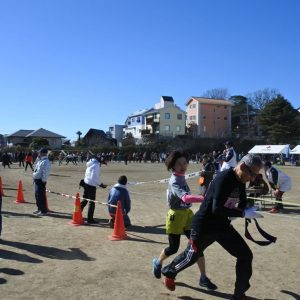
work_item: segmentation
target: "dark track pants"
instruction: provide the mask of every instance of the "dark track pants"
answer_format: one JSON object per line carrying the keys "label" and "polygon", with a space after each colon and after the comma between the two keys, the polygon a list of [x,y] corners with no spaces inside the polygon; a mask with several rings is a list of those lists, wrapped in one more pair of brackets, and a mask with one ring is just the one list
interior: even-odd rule
{"label": "dark track pants", "polygon": [[35,196],[37,208],[43,213],[47,213],[46,196],[46,183],[42,182],[42,180],[38,179],[33,181],[35,182]]}
{"label": "dark track pants", "polygon": [[198,249],[196,253],[190,244],[188,244],[187,248],[172,261],[169,265],[165,266],[162,270],[163,275],[170,278],[175,278],[178,273],[192,265],[198,260],[200,254],[210,245],[215,242],[218,242],[228,253],[237,258],[236,265],[236,278],[234,294],[236,297],[240,297],[249,289],[250,285],[249,281],[252,274],[252,262],[253,256],[250,249],[244,240],[236,230],[231,226],[223,231],[210,233],[201,234],[199,238],[195,241]]}
{"label": "dark track pants", "polygon": [[[84,189],[83,198],[94,200],[96,199],[96,188],[97,187],[86,184],[85,183]],[[81,209],[82,211],[89,201],[88,214],[88,218],[87,216],[88,221],[93,221],[94,217],[95,203],[94,201],[83,200],[82,202],[81,200]]]}

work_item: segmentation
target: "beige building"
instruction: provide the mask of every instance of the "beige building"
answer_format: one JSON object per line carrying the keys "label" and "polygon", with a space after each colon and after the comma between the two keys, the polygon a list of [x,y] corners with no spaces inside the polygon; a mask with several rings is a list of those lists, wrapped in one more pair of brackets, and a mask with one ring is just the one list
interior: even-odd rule
{"label": "beige building", "polygon": [[230,137],[232,132],[231,125],[231,111],[232,103],[227,100],[214,99],[198,97],[190,97],[186,102],[186,110],[187,118],[186,122],[187,126],[192,132],[194,136],[213,138],[223,138]]}
{"label": "beige building", "polygon": [[174,137],[178,135],[185,135],[185,126],[186,122],[185,117],[185,111],[180,109],[179,107],[175,105],[172,97],[168,96],[162,96],[159,103],[155,105],[153,109],[145,113],[145,122],[146,132],[150,134],[156,134],[161,136],[165,136]]}

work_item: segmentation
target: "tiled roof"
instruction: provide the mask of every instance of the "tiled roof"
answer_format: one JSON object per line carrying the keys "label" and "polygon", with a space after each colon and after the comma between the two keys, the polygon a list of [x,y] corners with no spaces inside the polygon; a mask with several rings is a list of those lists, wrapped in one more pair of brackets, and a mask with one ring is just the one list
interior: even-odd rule
{"label": "tiled roof", "polygon": [[221,99],[216,99],[200,97],[191,97],[186,101],[186,105],[190,105],[188,104],[193,100],[195,100],[199,102],[199,103],[208,104],[221,105],[225,105],[232,106],[233,105],[230,101]]}
{"label": "tiled roof", "polygon": [[7,135],[7,137],[34,137],[53,138],[65,138],[65,136],[60,135],[50,131],[41,128],[37,130],[19,130],[13,133],[14,134]]}
{"label": "tiled roof", "polygon": [[64,138],[66,137],[55,133],[42,128],[39,129],[34,131],[33,131],[26,136],[27,137],[35,137],[52,138]]}
{"label": "tiled roof", "polygon": [[25,137],[29,134],[33,132],[35,130],[19,130],[7,136],[8,137]]}

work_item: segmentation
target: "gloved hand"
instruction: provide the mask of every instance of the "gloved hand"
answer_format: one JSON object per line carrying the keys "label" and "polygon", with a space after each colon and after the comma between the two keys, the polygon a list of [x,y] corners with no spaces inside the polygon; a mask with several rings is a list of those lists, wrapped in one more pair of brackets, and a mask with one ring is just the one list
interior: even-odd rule
{"label": "gloved hand", "polygon": [[104,188],[106,188],[108,186],[102,183],[99,185],[99,187]]}
{"label": "gloved hand", "polygon": [[190,239],[190,243],[192,248],[193,248],[194,252],[197,253],[198,252],[198,248],[195,240]]}
{"label": "gloved hand", "polygon": [[250,208],[246,208],[244,211],[244,217],[250,219],[257,218],[261,218],[264,217],[260,214],[256,212],[256,208],[254,207],[248,207]]}

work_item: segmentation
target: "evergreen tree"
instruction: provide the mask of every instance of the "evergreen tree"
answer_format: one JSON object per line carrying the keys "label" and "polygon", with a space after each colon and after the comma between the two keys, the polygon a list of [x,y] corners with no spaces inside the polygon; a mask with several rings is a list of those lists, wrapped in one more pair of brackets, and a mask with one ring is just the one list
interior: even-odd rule
{"label": "evergreen tree", "polygon": [[262,128],[268,137],[269,142],[277,144],[282,143],[291,144],[296,141],[300,138],[300,131],[299,112],[295,109],[292,106],[282,95],[277,95],[274,99],[265,105],[264,109],[260,111],[259,117],[259,121]]}

